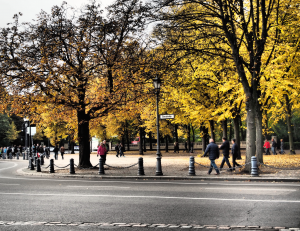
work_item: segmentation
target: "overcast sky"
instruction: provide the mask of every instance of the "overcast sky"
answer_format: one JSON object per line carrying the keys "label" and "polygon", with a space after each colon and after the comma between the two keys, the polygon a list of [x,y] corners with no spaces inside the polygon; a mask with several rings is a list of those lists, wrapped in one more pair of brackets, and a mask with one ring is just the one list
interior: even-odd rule
{"label": "overcast sky", "polygon": [[[9,22],[13,22],[13,15],[20,12],[23,14],[20,21],[24,22],[30,21],[36,17],[42,9],[47,12],[50,13],[52,6],[57,5],[62,5],[63,0],[0,0],[0,27],[5,27]],[[80,7],[89,2],[88,0],[65,0],[69,5],[76,7]],[[102,3],[101,9],[114,2],[114,0],[96,0],[97,2]]]}

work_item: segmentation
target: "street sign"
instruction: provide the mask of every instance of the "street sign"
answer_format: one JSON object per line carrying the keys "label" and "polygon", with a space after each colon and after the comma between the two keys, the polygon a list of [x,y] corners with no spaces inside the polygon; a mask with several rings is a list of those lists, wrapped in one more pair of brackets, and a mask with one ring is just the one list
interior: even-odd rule
{"label": "street sign", "polygon": [[160,119],[174,119],[175,118],[174,114],[171,114],[167,115],[160,115]]}

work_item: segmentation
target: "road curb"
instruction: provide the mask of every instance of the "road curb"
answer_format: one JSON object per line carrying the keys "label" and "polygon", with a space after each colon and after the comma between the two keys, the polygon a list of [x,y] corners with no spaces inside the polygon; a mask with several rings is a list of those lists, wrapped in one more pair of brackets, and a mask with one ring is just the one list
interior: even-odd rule
{"label": "road curb", "polygon": [[109,179],[142,180],[192,180],[215,181],[238,181],[261,182],[300,182],[300,178],[279,178],[263,177],[257,176],[253,177],[249,176],[241,177],[225,177],[217,176],[213,177],[193,176],[120,176],[98,175],[87,175],[73,174],[43,173],[39,173],[35,171],[31,171],[26,168],[22,168],[17,170],[18,174],[26,176],[42,177],[61,178],[80,178]]}

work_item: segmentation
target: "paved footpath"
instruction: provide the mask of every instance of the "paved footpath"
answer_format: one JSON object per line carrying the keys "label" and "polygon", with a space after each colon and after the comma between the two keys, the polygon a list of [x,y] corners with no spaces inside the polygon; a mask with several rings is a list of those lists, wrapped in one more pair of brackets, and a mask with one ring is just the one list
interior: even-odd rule
{"label": "paved footpath", "polygon": [[[241,173],[237,170],[231,173],[223,169],[220,175],[214,175],[214,169],[211,175],[207,175],[207,166],[200,166],[201,162],[203,163],[203,158],[195,157],[195,176],[189,176],[189,164],[190,158],[189,154],[181,155],[163,155],[161,162],[163,176],[156,176],[156,155],[151,153],[141,156],[137,154],[130,154],[120,158],[116,157],[115,153],[111,152],[107,157],[107,158],[104,175],[99,175],[99,157],[95,154],[91,154],[90,160],[93,166],[97,166],[93,169],[81,169],[75,168],[75,174],[70,174],[69,167],[70,159],[73,158],[75,165],[78,165],[79,159],[79,154],[65,154],[63,161],[60,154],[58,160],[54,160],[55,167],[55,173],[49,173],[49,167],[50,159],[53,158],[53,154],[49,159],[45,159],[45,163],[42,167],[42,172],[36,172],[36,170],[30,170],[27,168],[20,169],[17,174],[26,175],[30,175],[47,177],[62,177],[103,178],[118,178],[131,179],[135,178],[150,179],[179,179],[212,180],[244,180],[255,181],[300,182],[300,168],[293,170],[282,170],[267,172],[266,171],[259,173],[258,177],[251,176],[251,174],[245,174]],[[144,176],[138,176],[138,159],[143,156]],[[243,160],[241,160],[240,164],[243,164]]]}

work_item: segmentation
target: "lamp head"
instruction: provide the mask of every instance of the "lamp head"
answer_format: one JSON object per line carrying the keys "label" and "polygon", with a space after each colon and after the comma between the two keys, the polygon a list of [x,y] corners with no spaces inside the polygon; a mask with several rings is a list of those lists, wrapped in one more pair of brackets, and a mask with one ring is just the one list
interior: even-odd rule
{"label": "lamp head", "polygon": [[158,77],[157,75],[153,81],[154,88],[157,90],[159,90],[161,85],[161,81]]}

